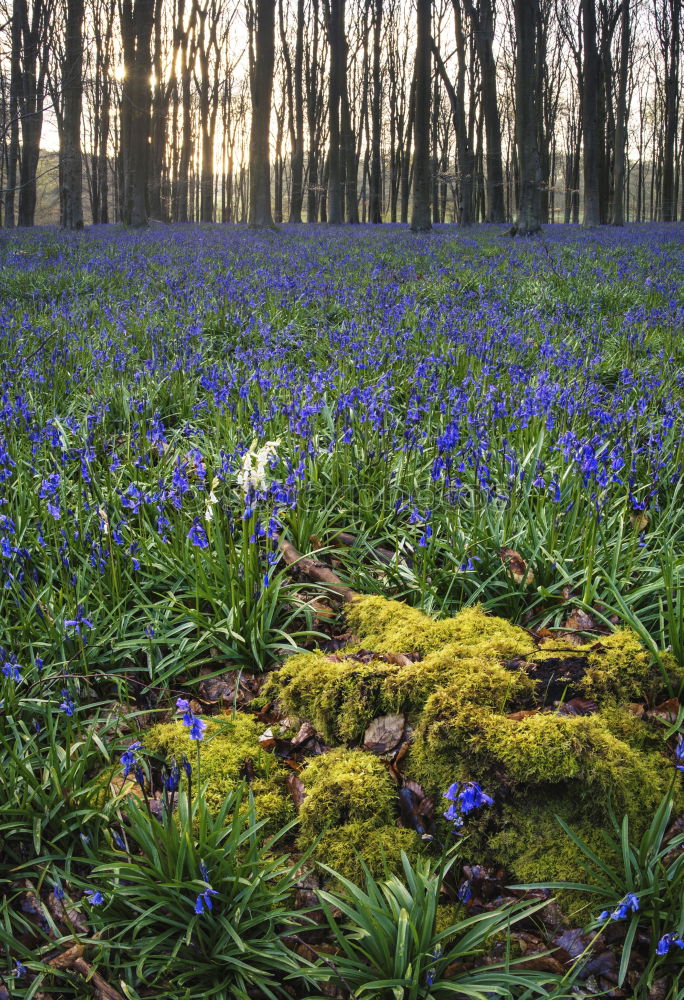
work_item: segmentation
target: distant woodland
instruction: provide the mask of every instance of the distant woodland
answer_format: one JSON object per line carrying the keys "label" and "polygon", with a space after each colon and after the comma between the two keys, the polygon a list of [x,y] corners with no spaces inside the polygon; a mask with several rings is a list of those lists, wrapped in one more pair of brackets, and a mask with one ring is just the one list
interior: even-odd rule
{"label": "distant woodland", "polygon": [[0,0],[0,216],[5,228],[51,222],[76,230],[85,223],[246,222],[262,227],[287,222],[357,223],[408,222],[420,232],[437,223],[511,222],[516,232],[532,232],[545,222],[600,224],[684,219],[684,110],[680,74],[683,25],[682,0],[261,0]]}

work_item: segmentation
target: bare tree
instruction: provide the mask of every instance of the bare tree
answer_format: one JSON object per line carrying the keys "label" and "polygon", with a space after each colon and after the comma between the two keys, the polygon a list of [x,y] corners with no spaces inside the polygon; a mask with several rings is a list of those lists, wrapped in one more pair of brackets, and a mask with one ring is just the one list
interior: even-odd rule
{"label": "bare tree", "polygon": [[275,0],[256,0],[250,19],[250,80],[252,113],[249,154],[249,224],[254,227],[274,227],[271,205],[269,138],[275,53]]}
{"label": "bare tree", "polygon": [[430,206],[431,182],[430,149],[431,61],[431,21],[432,7],[431,0],[417,0],[417,18],[415,72],[414,152],[413,205],[411,228],[415,232],[426,232],[432,228]]}

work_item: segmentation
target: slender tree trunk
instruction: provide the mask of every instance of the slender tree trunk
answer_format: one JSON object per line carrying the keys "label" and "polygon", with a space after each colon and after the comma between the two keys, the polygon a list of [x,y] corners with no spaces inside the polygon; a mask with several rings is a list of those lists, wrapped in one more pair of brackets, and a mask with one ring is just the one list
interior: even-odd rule
{"label": "slender tree trunk", "polygon": [[492,0],[480,0],[478,11],[470,0],[465,5],[473,25],[476,46],[481,69],[481,92],[487,150],[486,155],[486,221],[493,223],[501,223],[505,222],[504,189],[501,141],[501,125],[498,105],[496,64],[493,53],[493,45],[494,33]]}
{"label": "slender tree trunk", "polygon": [[524,235],[532,234],[541,230],[541,199],[540,194],[541,174],[537,127],[537,109],[538,95],[536,91],[537,73],[537,57],[536,27],[538,16],[538,0],[515,0],[516,56],[515,97],[516,141],[519,161],[520,193],[516,220],[512,232]]}
{"label": "slender tree trunk", "polygon": [[620,62],[616,116],[615,150],[613,194],[613,224],[621,227],[624,223],[625,185],[625,156],[627,116],[627,87],[629,71],[630,31],[630,6],[631,0],[623,0],[620,51]]}
{"label": "slender tree trunk", "polygon": [[345,0],[330,0],[329,10],[327,19],[330,54],[329,85],[329,137],[327,218],[330,225],[340,225],[343,220],[341,174],[342,170],[341,153],[340,109],[342,94],[343,67],[342,62],[346,57],[346,47],[344,42]]}
{"label": "slender tree trunk", "polygon": [[65,51],[62,78],[62,90],[64,106],[61,159],[62,171],[63,223],[66,228],[76,230],[83,228],[81,137],[80,133],[83,89],[83,38],[84,0],[68,0],[65,39]]}
{"label": "slender tree trunk", "polygon": [[249,224],[254,227],[273,227],[271,198],[269,141],[275,52],[275,0],[257,0],[254,36],[254,53],[250,79],[252,110],[249,157],[250,176],[249,197]]}
{"label": "slender tree trunk", "polygon": [[597,34],[595,0],[582,0],[582,10],[584,45],[583,86],[584,161],[584,226],[591,227],[600,225],[599,167],[599,69],[597,47]]}
{"label": "slender tree trunk", "polygon": [[430,212],[431,180],[430,157],[430,114],[431,92],[431,19],[432,7],[431,0],[417,0],[417,22],[415,68],[414,158],[413,197],[413,206],[411,228],[413,232],[426,232],[432,228]]}
{"label": "slender tree trunk", "polygon": [[381,63],[381,50],[383,7],[383,0],[375,0],[373,31],[372,76],[371,138],[371,153],[369,199],[369,219],[372,224],[382,223],[381,118],[382,94]]}

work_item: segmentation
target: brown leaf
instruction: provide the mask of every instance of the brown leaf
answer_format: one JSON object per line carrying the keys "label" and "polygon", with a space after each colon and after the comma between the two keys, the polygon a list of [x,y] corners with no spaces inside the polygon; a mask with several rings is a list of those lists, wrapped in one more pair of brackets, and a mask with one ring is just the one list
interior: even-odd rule
{"label": "brown leaf", "polygon": [[291,742],[293,746],[298,746],[308,741],[308,740],[317,738],[317,733],[312,724],[308,722],[304,722],[301,726],[297,734],[292,738]]}
{"label": "brown leaf", "polygon": [[538,713],[540,709],[535,709],[531,710],[523,710],[513,713],[508,714],[506,717],[512,721],[522,721],[525,719]]}
{"label": "brown leaf", "polygon": [[258,741],[262,749],[267,750],[272,749],[276,744],[276,739],[274,736],[272,728],[268,727],[258,738]]}
{"label": "brown leaf", "polygon": [[286,784],[291,797],[298,812],[306,796],[306,792],[304,784],[297,774],[293,772],[288,775],[286,780]]}
{"label": "brown leaf", "polygon": [[396,715],[387,715],[374,719],[368,727],[364,736],[364,749],[380,756],[393,752],[401,743],[406,723],[406,717],[402,714]]}
{"label": "brown leaf", "polygon": [[587,716],[593,714],[598,711],[598,704],[592,700],[579,697],[575,697],[566,702],[560,704],[558,708],[558,714],[569,716]]}
{"label": "brown leaf", "polygon": [[508,547],[502,547],[499,552],[499,557],[508,570],[515,583],[520,584],[524,582],[527,586],[531,585],[534,581],[534,574],[520,554],[516,551]]}
{"label": "brown leaf", "polygon": [[640,533],[646,530],[649,524],[649,515],[644,511],[639,511],[631,514],[630,519],[632,526]]}
{"label": "brown leaf", "polygon": [[648,720],[656,719],[661,720],[669,724],[675,722],[681,709],[681,704],[677,698],[671,698],[649,710],[645,711],[644,715]]}
{"label": "brown leaf", "polygon": [[598,627],[597,622],[588,613],[581,609],[574,609],[565,620],[563,627],[569,629],[576,631],[582,631],[589,632],[596,631]]}

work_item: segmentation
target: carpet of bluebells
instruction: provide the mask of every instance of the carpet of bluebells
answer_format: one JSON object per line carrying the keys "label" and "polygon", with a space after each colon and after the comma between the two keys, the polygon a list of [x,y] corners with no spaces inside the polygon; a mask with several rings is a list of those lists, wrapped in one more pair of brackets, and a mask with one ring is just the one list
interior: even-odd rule
{"label": "carpet of bluebells", "polygon": [[[468,237],[444,226],[424,240],[398,228],[329,230],[286,227],[276,234],[217,227],[154,228],[139,235],[98,227],[74,237],[42,230],[0,241],[0,568],[0,636],[6,681],[32,685],[52,675],[58,701],[66,678],[99,670],[126,675],[135,664],[140,684],[158,684],[219,657],[243,666],[261,668],[315,631],[312,614],[278,561],[278,536],[287,536],[300,552],[334,552],[339,571],[360,592],[390,594],[439,614],[475,602],[522,625],[558,625],[569,605],[589,609],[600,622],[627,621],[653,649],[683,650],[684,519],[681,515],[684,448],[684,227],[648,225],[596,232],[551,226],[541,241],[513,241],[498,228],[475,229]],[[356,536],[351,548],[336,543],[341,530]],[[378,560],[377,548],[394,552],[392,560]],[[513,566],[502,549],[521,557]]]}
{"label": "carpet of bluebells", "polygon": [[[202,677],[235,668],[258,674],[293,651],[340,638],[326,591],[284,563],[283,541],[328,567],[359,593],[393,596],[438,616],[474,603],[528,628],[566,628],[570,611],[599,632],[627,623],[658,658],[664,649],[684,660],[684,225],[647,225],[588,232],[572,227],[548,227],[541,238],[514,241],[498,226],[414,236],[405,229],[283,227],[278,233],[220,227],[164,227],[137,233],[94,227],[73,237],[48,229],[0,237],[0,996],[84,997],[84,980],[98,967],[133,1000],[274,997],[304,979],[287,994],[309,998],[316,982],[363,990],[396,951],[406,905],[422,936],[408,962],[415,997],[431,997],[484,941],[506,930],[509,912],[483,914],[439,936],[434,919],[442,879],[426,869],[406,873],[413,896],[396,879],[370,900],[357,888],[345,912],[359,932],[349,938],[327,912],[338,966],[281,942],[300,865],[276,854],[240,793],[211,816],[201,795],[192,796],[206,724],[187,701]],[[174,701],[199,752],[161,773],[161,800],[147,799],[149,781],[130,735],[166,713]],[[467,996],[550,996],[529,971],[518,978],[493,968],[465,972]],[[473,782],[450,788],[448,820],[493,801]],[[684,951],[683,929],[673,919],[652,939],[655,959]],[[103,774],[118,781],[127,823],[114,827],[101,798]],[[382,980],[394,997],[405,994],[399,958]],[[636,911],[626,894],[610,920],[632,920]],[[660,845],[669,814],[657,812],[650,837]],[[369,974],[367,950],[355,941],[372,940],[380,956]],[[98,996],[121,997],[113,985],[92,980]],[[114,872],[119,890],[105,899],[100,885]],[[374,906],[387,908],[383,923],[368,923]],[[107,949],[96,915],[107,909]]]}

